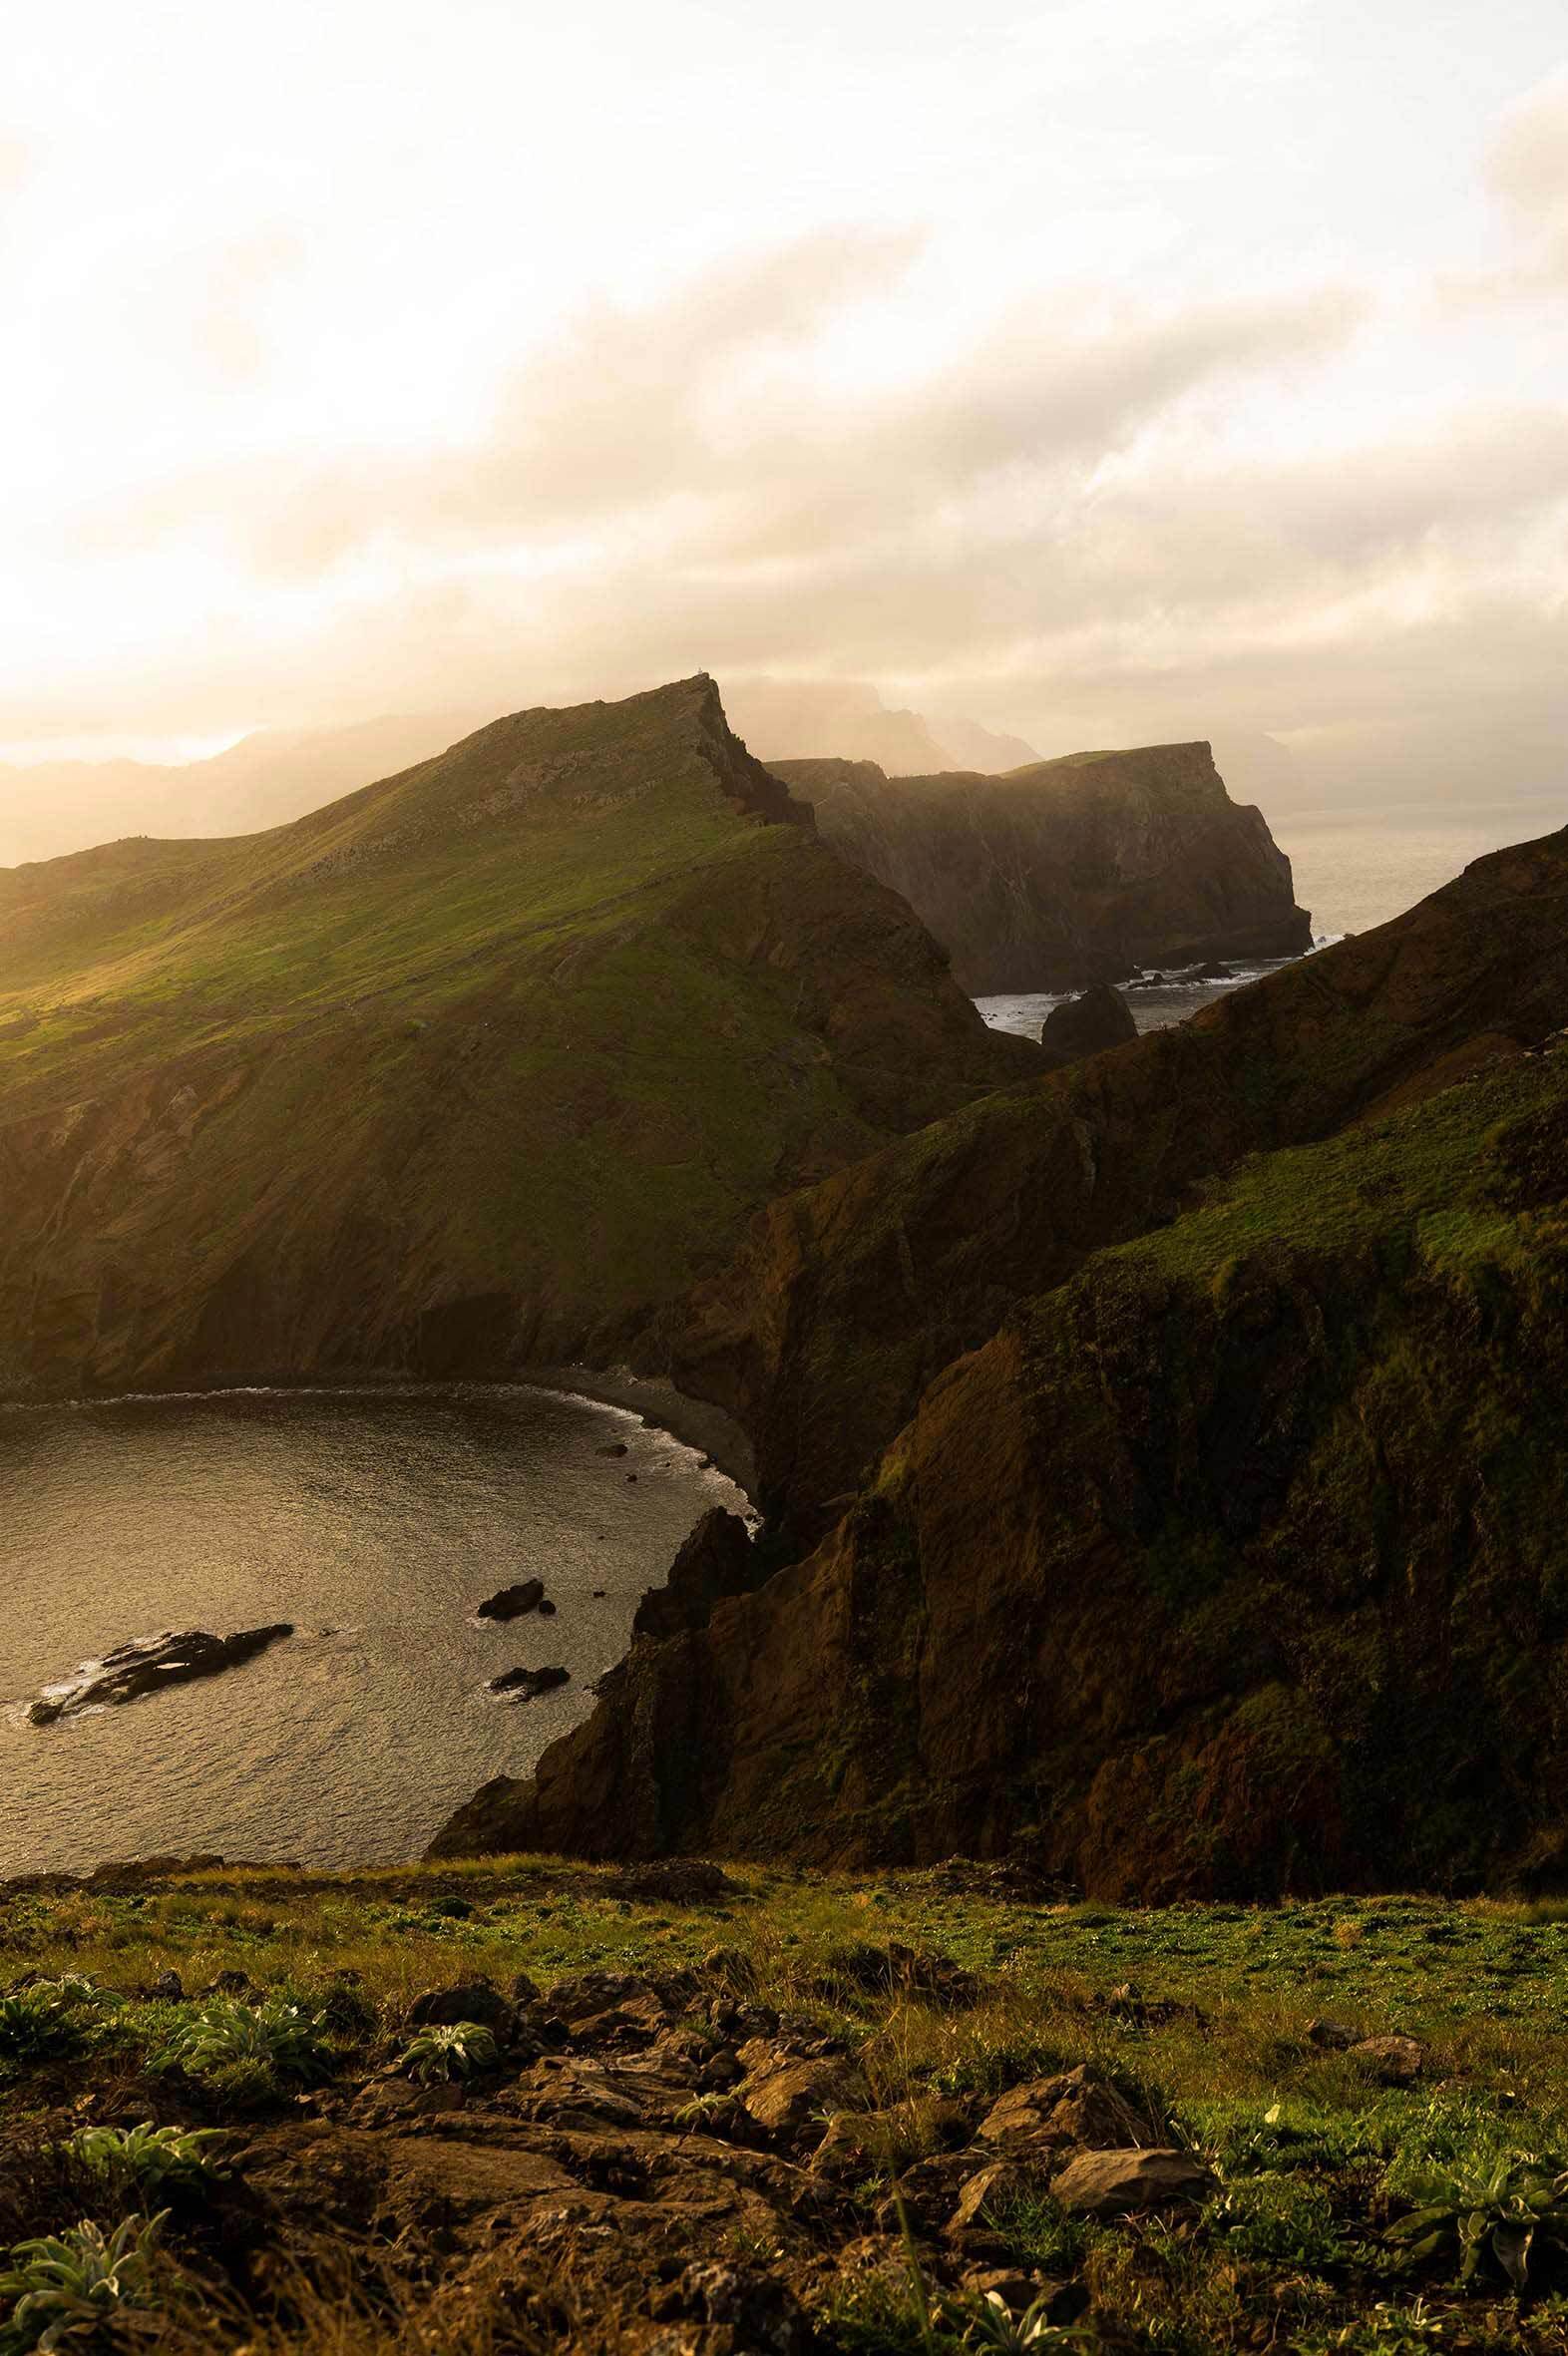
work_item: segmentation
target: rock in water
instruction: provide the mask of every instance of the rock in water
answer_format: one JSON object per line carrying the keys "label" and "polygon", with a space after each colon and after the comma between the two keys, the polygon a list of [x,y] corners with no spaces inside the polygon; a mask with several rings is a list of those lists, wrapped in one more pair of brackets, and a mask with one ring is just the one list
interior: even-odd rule
{"label": "rock in water", "polygon": [[519,1666],[488,1681],[487,1690],[495,1694],[506,1695],[516,1700],[529,1700],[558,1688],[570,1681],[570,1672],[564,1667],[551,1666],[534,1669]]}
{"label": "rock in water", "polygon": [[1054,1006],[1041,1028],[1040,1043],[1058,1069],[1106,1049],[1137,1037],[1136,1023],[1123,997],[1112,985],[1103,982],[1092,985],[1080,995]]}
{"label": "rock in water", "polygon": [[43,1726],[90,1707],[118,1705],[168,1687],[219,1674],[252,1658],[272,1645],[295,1634],[292,1624],[277,1624],[220,1637],[198,1631],[166,1634],[156,1638],[132,1640],[84,1670],[73,1685],[41,1695],[28,1708],[31,1723]]}
{"label": "rock in water", "polygon": [[517,1583],[498,1592],[479,1604],[476,1615],[480,1619],[504,1623],[544,1608],[546,1597],[544,1581],[536,1577]]}

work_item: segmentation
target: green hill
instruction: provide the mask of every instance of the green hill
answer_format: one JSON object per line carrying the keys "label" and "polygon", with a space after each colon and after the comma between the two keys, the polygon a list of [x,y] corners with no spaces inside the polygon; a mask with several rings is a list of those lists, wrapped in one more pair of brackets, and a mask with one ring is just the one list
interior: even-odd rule
{"label": "green hill", "polygon": [[498,1372],[544,1358],[614,1347],[725,1257],[750,1212],[781,1189],[821,1176],[1029,1065],[1029,1049],[986,1032],[910,911],[815,842],[806,815],[729,733],[714,683],[701,677],[617,704],[514,714],[417,767],[269,834],[222,842],[127,841],[0,877],[0,1383],[46,1393],[327,1369]]}

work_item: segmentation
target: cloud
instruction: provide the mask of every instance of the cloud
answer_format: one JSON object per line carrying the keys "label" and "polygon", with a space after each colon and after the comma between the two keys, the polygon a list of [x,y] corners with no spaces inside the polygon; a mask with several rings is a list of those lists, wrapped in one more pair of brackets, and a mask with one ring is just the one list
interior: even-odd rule
{"label": "cloud", "polygon": [[1457,308],[1472,304],[1549,299],[1568,289],[1568,71],[1567,67],[1527,93],[1505,113],[1491,143],[1485,166],[1485,183],[1502,213],[1517,257],[1501,269],[1442,281],[1442,294]]}

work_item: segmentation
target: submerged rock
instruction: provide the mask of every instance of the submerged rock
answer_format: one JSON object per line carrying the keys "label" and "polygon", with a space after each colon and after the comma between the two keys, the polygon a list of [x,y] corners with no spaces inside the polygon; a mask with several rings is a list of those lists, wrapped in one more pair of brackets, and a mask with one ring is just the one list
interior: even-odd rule
{"label": "submerged rock", "polygon": [[545,1608],[546,1594],[543,1580],[536,1577],[517,1583],[498,1592],[478,1605],[476,1615],[480,1619],[504,1623]]}
{"label": "submerged rock", "polygon": [[487,1691],[505,1695],[517,1700],[528,1700],[558,1688],[570,1681],[570,1672],[564,1667],[549,1666],[533,1669],[519,1666],[488,1681]]}
{"label": "submerged rock", "polygon": [[251,1659],[274,1643],[293,1636],[293,1624],[275,1624],[222,1637],[196,1630],[132,1640],[82,1670],[74,1684],[43,1693],[29,1705],[28,1716],[33,1725],[49,1725],[87,1708],[122,1704],[168,1687],[222,1673]]}

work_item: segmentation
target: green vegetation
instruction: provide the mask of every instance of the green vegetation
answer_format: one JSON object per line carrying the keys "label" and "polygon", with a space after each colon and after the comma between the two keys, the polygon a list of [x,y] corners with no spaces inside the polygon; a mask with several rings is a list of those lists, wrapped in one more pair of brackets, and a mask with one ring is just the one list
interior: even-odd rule
{"label": "green vegetation", "polygon": [[176,2126],[157,2127],[148,2121],[127,2129],[99,2126],[80,2130],[64,2147],[67,2158],[95,2176],[102,2177],[115,2185],[154,2190],[171,2181],[190,2185],[209,2175],[211,2169],[210,2147],[224,2142],[223,2132],[215,2129],[187,2129]]}
{"label": "green vegetation", "polygon": [[127,2308],[147,2308],[155,2303],[153,2273],[163,2215],[149,2218],[126,2216],[109,2234],[87,2220],[60,2233],[26,2240],[12,2247],[9,2265],[0,2270],[0,2298],[12,2301],[9,2318],[0,2331],[0,2351],[57,2350],[82,2343],[87,2336]]}
{"label": "green vegetation", "polygon": [[697,679],[621,703],[504,719],[435,760],[272,833],[229,843],[131,843],[0,876],[0,1096],[14,1152],[0,1265],[0,1381],[57,1386],[313,1365],[499,1365],[579,1349],[591,1332],[651,1313],[716,1264],[760,1202],[964,1101],[1013,1064],[980,1023],[910,915],[784,820],[787,798],[728,733],[712,683]]}
{"label": "green vegetation", "polygon": [[491,2030],[473,2021],[444,2025],[431,2025],[421,2029],[401,2057],[399,2068],[418,2083],[426,2084],[471,2078],[476,2073],[497,2068],[499,2058],[496,2040]]}
{"label": "green vegetation", "polygon": [[[0,1969],[86,1976],[121,1993],[92,2048],[36,2055],[0,2094],[0,2248],[13,2244],[0,2320],[13,2349],[67,2343],[89,2306],[160,2298],[162,2347],[277,2351],[544,2350],[552,2328],[592,2350],[666,2280],[634,2237],[657,2226],[661,2183],[737,2148],[745,2167],[771,2166],[732,2088],[696,2088],[670,2107],[661,2173],[646,2178],[636,2132],[530,2115],[557,2068],[579,2104],[598,2081],[636,2090],[641,2048],[539,2062],[469,2023],[408,2038],[402,2024],[418,1991],[528,1978],[544,1989],[606,1973],[600,2008],[660,1986],[689,2011],[677,2045],[695,2072],[769,2007],[847,2059],[854,2091],[801,2125],[794,2165],[865,2115],[865,2154],[820,2211],[731,2226],[704,2257],[700,2227],[678,2208],[681,2261],[726,2268],[801,2300],[826,2355],[1015,2347],[1205,2356],[1272,2343],[1307,2355],[1567,2348],[1568,1904],[1342,1896],[1298,1904],[1122,1909],[1018,1895],[1005,1867],[845,1879],[737,1866],[711,1895],[639,1889],[633,1872],[521,1859],[348,1875],[216,1871],[145,1886],[12,1894],[0,1919]],[[1098,2222],[1063,2210],[1044,2179],[999,2195],[980,2234],[1009,2288],[994,2298],[920,2194],[921,2169],[978,2129],[997,2091],[1082,2064],[1210,2165],[1214,2188],[1199,2208]],[[561,2246],[482,2212],[472,2244],[498,2252],[495,2277],[403,2215],[388,2193],[333,2211],[319,2156],[353,2177],[390,2102],[388,2155],[464,2144],[478,2166],[504,2171],[522,2133],[586,2172],[601,2234],[569,2246],[573,2302],[562,2308]],[[191,1984],[241,1972],[248,1997],[186,2003],[136,1993],[170,1970]],[[267,2052],[265,2101],[235,2103],[216,2057]],[[1354,2042],[1391,2033],[1417,2041],[1420,2066],[1399,2084]],[[941,1958],[960,2001],[943,2002],[886,1962],[906,1952]],[[438,2147],[414,2141],[401,2103],[437,2104]],[[636,2291],[603,2268],[623,2231]],[[259,2274],[234,2254],[259,2232],[271,2254]],[[129,2209],[156,2192],[173,2204],[155,2227]],[[256,2303],[259,2280],[292,2281],[283,2304]],[[221,2126],[234,2147],[214,2168],[209,2139]],[[353,1998],[330,2032],[322,2019],[343,1989]]]}

